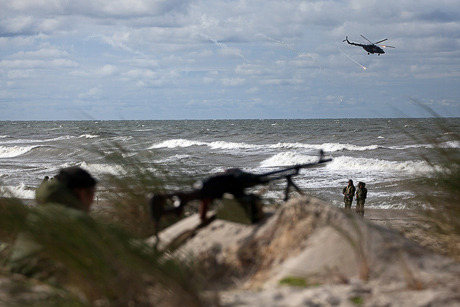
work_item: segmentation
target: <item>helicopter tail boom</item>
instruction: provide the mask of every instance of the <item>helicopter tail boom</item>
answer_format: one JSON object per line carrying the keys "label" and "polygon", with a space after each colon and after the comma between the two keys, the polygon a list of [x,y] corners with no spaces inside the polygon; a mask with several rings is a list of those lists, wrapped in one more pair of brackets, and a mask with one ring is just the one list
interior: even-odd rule
{"label": "helicopter tail boom", "polygon": [[347,35],[345,40],[343,40],[343,42],[347,41],[346,42],[351,45],[358,46],[362,47],[365,46],[365,45],[352,42],[351,43],[348,39],[348,37]]}

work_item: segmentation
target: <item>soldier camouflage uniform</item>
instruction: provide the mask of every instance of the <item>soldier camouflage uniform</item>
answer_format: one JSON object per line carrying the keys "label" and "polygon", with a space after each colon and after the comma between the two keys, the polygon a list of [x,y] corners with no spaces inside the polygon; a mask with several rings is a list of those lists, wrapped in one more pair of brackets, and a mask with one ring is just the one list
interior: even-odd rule
{"label": "soldier camouflage uniform", "polygon": [[356,197],[357,201],[356,208],[356,213],[359,215],[364,216],[364,208],[365,200],[367,197],[367,188],[365,188],[365,183],[361,182],[358,183],[358,188],[356,192]]}
{"label": "soldier camouflage uniform", "polygon": [[39,279],[47,279],[64,275],[63,265],[53,260],[54,256],[54,252],[62,246],[60,239],[65,240],[65,237],[68,233],[78,231],[78,228],[85,227],[91,228],[94,223],[93,219],[84,211],[85,207],[66,185],[56,179],[44,180],[41,185],[37,188],[36,194],[37,206],[31,209],[26,219],[24,229],[18,236],[14,244],[8,263],[9,269],[12,272]]}
{"label": "soldier camouflage uniform", "polygon": [[347,186],[343,188],[344,200],[345,205],[345,209],[350,210],[351,210],[351,207],[354,195],[356,190],[352,180],[349,180],[348,184]]}

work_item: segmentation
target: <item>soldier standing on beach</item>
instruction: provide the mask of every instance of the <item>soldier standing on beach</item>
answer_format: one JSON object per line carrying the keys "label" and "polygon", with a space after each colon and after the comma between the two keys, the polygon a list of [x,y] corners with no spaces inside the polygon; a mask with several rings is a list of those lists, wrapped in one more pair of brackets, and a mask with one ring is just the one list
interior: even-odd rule
{"label": "soldier standing on beach", "polygon": [[364,216],[364,206],[365,200],[367,197],[367,188],[365,188],[365,183],[361,182],[358,183],[358,188],[356,192],[356,202],[357,200],[356,207],[356,213],[359,215]]}
{"label": "soldier standing on beach", "polygon": [[344,201],[346,210],[351,210],[351,207],[354,195],[356,190],[352,180],[350,179],[347,186],[343,188]]}

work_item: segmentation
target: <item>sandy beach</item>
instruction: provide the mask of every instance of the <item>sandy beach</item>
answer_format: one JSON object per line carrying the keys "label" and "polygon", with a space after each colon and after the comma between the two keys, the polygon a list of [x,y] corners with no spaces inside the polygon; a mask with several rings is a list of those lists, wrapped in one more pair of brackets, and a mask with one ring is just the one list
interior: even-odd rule
{"label": "sandy beach", "polygon": [[[459,282],[460,264],[447,256],[447,245],[439,235],[435,235],[433,228],[418,212],[409,210],[366,209],[364,218],[314,198],[291,200],[268,216],[266,221],[258,225],[246,225],[218,220],[197,232],[182,246],[171,254],[181,259],[195,255],[206,269],[205,274],[219,290],[223,306],[350,306],[354,298],[359,298],[364,306],[421,306],[425,304],[435,306],[451,306],[460,302],[455,289]],[[199,222],[196,216],[191,216],[160,232],[160,239],[167,242]],[[284,280],[299,280],[305,283],[305,287],[283,287],[280,283]]]}
{"label": "sandy beach", "polygon": [[399,231],[406,236],[408,235],[403,233],[414,228],[419,228],[426,229],[428,226],[421,215],[421,213],[413,210],[384,209],[365,209],[365,219],[384,226],[395,229]]}
{"label": "sandy beach", "polygon": [[[453,235],[443,235],[434,231],[434,225],[427,220],[423,215],[423,212],[412,210],[379,209],[378,209],[367,209],[365,212],[365,219],[375,223],[395,230],[405,237],[438,254],[446,256],[453,256],[449,251]],[[455,260],[459,261],[460,257],[456,257]],[[460,242],[460,238],[459,237],[457,241]]]}
{"label": "sandy beach", "polygon": [[[294,200],[267,214],[267,220],[259,224],[247,225],[217,219],[191,236],[180,248],[169,254],[180,259],[192,257],[201,263],[210,287],[207,291],[219,295],[219,306],[303,306],[307,305],[324,306],[353,306],[353,301],[363,302],[362,306],[406,306],[416,302],[415,306],[432,303],[436,306],[450,306],[460,302],[455,288],[459,283],[460,264],[447,257],[447,243],[432,231],[432,226],[417,211],[388,209],[365,209],[364,219],[355,215],[317,199],[307,198]],[[20,284],[22,293],[28,295],[27,303],[41,301],[44,295],[55,295],[55,290],[45,287],[40,283],[25,287],[26,280],[17,276],[8,277],[0,275],[0,301],[17,302],[18,294],[10,290]],[[199,223],[198,215],[191,215],[164,230],[159,235],[166,243]],[[302,287],[280,285],[280,281],[286,278],[297,278],[307,284]],[[99,204],[92,214],[104,213],[106,207]],[[354,247],[349,243],[356,239],[361,243]],[[410,273],[411,279],[407,279],[404,269]],[[149,244],[156,239],[152,237],[145,241]]]}

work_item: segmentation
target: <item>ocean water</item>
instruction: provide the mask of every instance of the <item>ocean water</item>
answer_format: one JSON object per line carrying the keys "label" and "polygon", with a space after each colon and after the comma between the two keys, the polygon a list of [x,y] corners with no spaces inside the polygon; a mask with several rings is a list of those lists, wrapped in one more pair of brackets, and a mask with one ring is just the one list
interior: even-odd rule
{"label": "ocean water", "polygon": [[[460,135],[460,120],[456,118],[441,119],[444,130],[438,128],[439,119],[356,119],[276,120],[112,121],[31,121],[24,122],[0,121],[0,185],[3,191],[7,189],[20,198],[33,200],[36,187],[46,175],[54,176],[60,168],[79,164],[100,179],[107,173],[123,175],[118,165],[109,162],[106,158],[118,154],[120,158],[135,157],[154,173],[158,167],[169,172],[169,178],[189,178],[191,182],[215,175],[229,168],[240,168],[251,173],[264,173],[298,164],[317,161],[320,149],[333,161],[324,165],[303,170],[293,180],[305,193],[316,196],[339,206],[343,205],[342,189],[349,179],[365,182],[368,189],[367,207],[380,208],[410,209],[423,205],[423,200],[409,188],[414,179],[432,175],[434,167],[424,160],[424,156],[436,165],[438,161],[437,153],[429,139],[436,139],[442,146],[456,151],[460,150],[460,144],[451,137]],[[270,186],[263,198],[282,199],[286,181],[280,180]],[[169,189],[189,189],[192,187],[168,185]],[[122,153],[114,147],[114,143],[124,149]]]}

